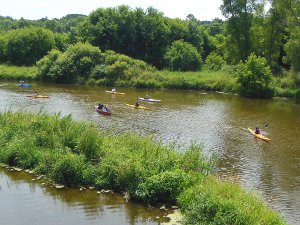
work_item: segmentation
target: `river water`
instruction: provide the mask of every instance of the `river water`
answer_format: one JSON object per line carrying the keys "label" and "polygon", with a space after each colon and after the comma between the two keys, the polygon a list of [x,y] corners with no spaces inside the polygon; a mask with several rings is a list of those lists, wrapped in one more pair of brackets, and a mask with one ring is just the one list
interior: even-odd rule
{"label": "river water", "polygon": [[[174,144],[182,151],[193,142],[203,145],[203,152],[207,155],[217,155],[220,160],[216,171],[223,177],[233,177],[247,189],[252,190],[259,193],[268,206],[274,209],[290,224],[300,224],[300,105],[290,100],[277,99],[267,100],[250,99],[219,93],[208,93],[199,91],[177,90],[154,90],[119,88],[126,95],[118,95],[106,93],[109,88],[35,83],[32,88],[20,88],[14,83],[1,82],[0,87],[0,111],[21,111],[59,113],[63,116],[71,114],[74,119],[88,121],[97,124],[104,129],[112,128],[119,132],[131,130],[142,135],[152,135],[155,140]],[[4,190],[8,190],[6,183],[12,183],[19,188],[9,189],[12,193],[16,192],[18,196],[24,196],[18,202],[20,208],[39,213],[37,218],[49,221],[42,224],[51,224],[50,215],[60,216],[66,220],[70,219],[74,223],[67,223],[63,220],[62,224],[74,224],[75,220],[80,224],[90,224],[101,220],[101,224],[159,224],[165,221],[166,212],[132,203],[125,203],[122,197],[115,195],[97,195],[94,191],[82,192],[69,190],[61,191],[57,195],[55,190],[47,190],[39,184],[29,180],[17,179],[15,173],[6,172],[2,168],[0,172],[1,198],[0,209],[7,204],[12,204],[10,198],[2,198]],[[124,103],[134,104],[137,97],[143,97],[147,94],[156,99],[162,99],[161,103],[152,103],[140,102],[141,105],[151,108],[153,110],[138,110],[128,107]],[[272,139],[269,143],[255,138],[248,132],[247,127],[260,126],[264,134]],[[100,102],[104,103],[111,109],[113,114],[110,118],[96,113],[94,106]],[[34,90],[43,95],[48,95],[50,99],[36,99],[25,97]],[[6,208],[6,218],[16,219],[13,205]],[[27,220],[22,217],[17,221],[8,224],[25,224]],[[41,210],[41,204],[51,209],[49,213]],[[98,199],[95,203],[86,199]],[[71,201],[67,201],[69,195],[73,196]],[[88,211],[92,207],[92,214]],[[10,191],[5,191],[8,196]],[[32,195],[34,199],[28,197]]]}

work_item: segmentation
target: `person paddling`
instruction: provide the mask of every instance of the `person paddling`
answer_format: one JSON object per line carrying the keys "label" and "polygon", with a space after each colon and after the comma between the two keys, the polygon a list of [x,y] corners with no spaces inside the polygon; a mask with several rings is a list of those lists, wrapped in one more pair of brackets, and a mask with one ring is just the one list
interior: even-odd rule
{"label": "person paddling", "polygon": [[261,132],[260,128],[256,126],[255,131],[254,130],[255,134],[261,134]]}

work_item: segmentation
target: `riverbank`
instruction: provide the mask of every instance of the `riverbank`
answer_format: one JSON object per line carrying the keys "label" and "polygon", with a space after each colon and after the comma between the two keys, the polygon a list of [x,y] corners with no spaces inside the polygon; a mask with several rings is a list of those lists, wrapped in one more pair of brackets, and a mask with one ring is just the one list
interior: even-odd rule
{"label": "riverbank", "polygon": [[[286,224],[274,212],[263,205],[259,197],[247,193],[237,184],[220,181],[209,174],[213,170],[214,161],[205,158],[201,153],[201,148],[195,145],[191,146],[183,152],[179,152],[172,146],[166,146],[155,142],[149,137],[141,137],[132,133],[116,134],[112,131],[104,132],[94,125],[75,121],[69,116],[61,118],[59,114],[52,116],[44,114],[34,114],[5,112],[0,115],[0,161],[9,165],[32,170],[39,174],[47,176],[57,183],[72,187],[83,186],[92,186],[99,189],[109,189],[119,192],[123,192],[133,200],[153,205],[161,204],[174,205],[179,205],[185,216],[185,220],[192,224],[215,222],[222,224]],[[205,205],[209,208],[200,208]]]}
{"label": "riverbank", "polygon": [[[144,76],[142,75],[129,80],[119,80],[117,79],[113,81],[104,79],[97,80],[89,79],[85,81],[81,80],[81,84],[110,86],[123,87],[145,88],[156,89],[180,89],[193,90],[216,91],[228,93],[237,93],[238,89],[237,78],[228,71],[224,70],[218,71],[209,71],[206,70],[198,72],[180,72],[160,71]],[[300,79],[298,74],[287,73],[281,76],[277,76],[272,78],[271,86],[274,88],[274,96],[272,97],[300,98],[300,90],[296,86],[296,81]],[[38,70],[36,66],[28,67],[21,67],[5,65],[0,65],[0,80],[17,80],[15,81],[23,80],[32,81],[38,79],[37,74]]]}
{"label": "riverbank", "polygon": [[7,65],[0,64],[0,80],[15,81],[25,80],[27,81],[36,80],[37,72],[37,67],[34,66],[30,67],[26,67],[24,66],[22,67]]}

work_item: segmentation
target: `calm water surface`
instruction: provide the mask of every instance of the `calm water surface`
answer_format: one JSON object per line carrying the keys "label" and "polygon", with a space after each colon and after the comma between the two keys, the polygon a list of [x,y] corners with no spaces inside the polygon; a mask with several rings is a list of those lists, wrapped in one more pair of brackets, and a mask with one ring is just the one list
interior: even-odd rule
{"label": "calm water surface", "polygon": [[[120,88],[126,95],[114,95],[106,93],[104,87],[88,87],[65,85],[41,84],[37,83],[30,89],[23,89],[18,87],[13,83],[6,83],[2,82],[0,88],[0,112],[7,110],[57,113],[61,113],[62,116],[72,114],[74,119],[93,122],[105,129],[113,128],[120,132],[130,129],[143,135],[150,134],[157,140],[167,143],[175,143],[182,151],[192,143],[199,143],[203,145],[205,155],[217,154],[220,159],[217,171],[223,176],[235,176],[244,187],[248,189],[258,191],[266,203],[282,215],[289,224],[300,224],[300,109],[300,105],[290,100],[275,99],[269,100],[255,100],[217,93],[208,93],[197,91],[180,91],[168,90],[164,91],[140,90]],[[66,203],[64,195],[69,195],[67,191],[59,196],[50,194],[40,186],[34,193],[45,197],[38,197],[39,204],[44,204],[55,210],[55,216],[63,213],[62,217],[73,218],[81,224],[90,224],[93,217],[103,221],[107,218],[112,218],[116,220],[115,224],[137,224],[140,222],[133,222],[127,217],[140,218],[141,223],[161,223],[155,219],[157,212],[150,215],[137,212],[136,208],[143,207],[138,205],[126,208],[123,203],[116,203],[117,210],[100,210],[108,206],[92,207],[95,212],[91,217],[85,208],[89,208],[89,202],[82,201],[82,192],[70,194],[74,196],[74,205]],[[142,97],[148,94],[153,98],[162,99],[162,103],[151,103],[139,102],[143,105],[152,108],[152,111],[138,110],[127,107],[124,103],[135,104],[137,96]],[[254,138],[247,130],[248,127],[253,127],[256,125],[260,126],[265,134],[273,140],[269,143]],[[114,113],[110,118],[96,113],[93,106],[100,102],[107,104]],[[34,99],[26,97],[32,90],[36,90],[42,95],[49,95],[50,99]],[[30,182],[26,181],[16,192],[21,197],[26,185],[35,186]],[[26,209],[30,203],[25,194],[22,198],[26,199],[18,204],[26,204]],[[14,178],[2,171],[2,176],[9,180]],[[47,218],[48,214],[43,211],[39,216]],[[59,207],[53,206],[52,202],[59,202]],[[4,205],[1,197],[0,209]],[[78,210],[78,204],[85,210]],[[117,198],[113,195],[105,199]],[[23,221],[11,224],[24,224]],[[29,207],[29,210],[36,211],[37,210]],[[94,199],[93,193],[89,198]],[[154,219],[144,220],[149,217]],[[0,190],[0,196],[4,191]],[[31,207],[36,207],[32,203]],[[14,212],[12,207],[12,212],[8,216]]]}

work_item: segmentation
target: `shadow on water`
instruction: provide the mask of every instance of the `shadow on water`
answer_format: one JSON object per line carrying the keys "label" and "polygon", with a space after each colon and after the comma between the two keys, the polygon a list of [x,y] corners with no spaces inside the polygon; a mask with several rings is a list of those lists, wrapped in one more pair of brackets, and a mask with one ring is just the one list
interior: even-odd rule
{"label": "shadow on water", "polygon": [[36,177],[24,172],[16,172],[10,171],[0,168],[0,194],[1,198],[0,207],[1,224],[8,224],[12,225],[19,224],[62,224],[66,225],[71,224],[129,224],[133,225],[138,224],[158,224],[168,221],[167,215],[173,211],[170,210],[162,210],[128,202],[121,195],[114,193],[107,194],[96,192],[98,191],[88,189],[81,191],[78,189],[57,189],[49,185],[43,180],[36,180]]}

